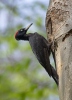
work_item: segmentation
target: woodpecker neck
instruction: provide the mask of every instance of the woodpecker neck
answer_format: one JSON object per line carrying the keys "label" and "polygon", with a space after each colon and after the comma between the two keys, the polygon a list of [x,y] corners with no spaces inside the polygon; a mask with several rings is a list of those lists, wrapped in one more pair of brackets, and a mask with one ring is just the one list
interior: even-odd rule
{"label": "woodpecker neck", "polygon": [[21,40],[27,40],[28,41],[29,40],[29,36],[26,34],[22,36]]}
{"label": "woodpecker neck", "polygon": [[30,33],[29,34],[25,34],[22,38],[22,40],[26,40],[29,41],[29,37],[30,37],[34,34]]}

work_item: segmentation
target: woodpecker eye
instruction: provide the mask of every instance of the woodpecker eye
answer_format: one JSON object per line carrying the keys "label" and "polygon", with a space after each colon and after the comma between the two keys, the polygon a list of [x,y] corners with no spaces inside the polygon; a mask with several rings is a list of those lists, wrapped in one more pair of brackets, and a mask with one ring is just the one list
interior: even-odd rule
{"label": "woodpecker eye", "polygon": [[20,32],[24,32],[24,29],[21,29]]}

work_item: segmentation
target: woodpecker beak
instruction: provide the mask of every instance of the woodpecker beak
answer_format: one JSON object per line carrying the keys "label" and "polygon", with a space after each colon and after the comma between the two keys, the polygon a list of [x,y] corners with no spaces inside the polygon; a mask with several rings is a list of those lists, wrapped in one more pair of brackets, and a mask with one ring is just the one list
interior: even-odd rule
{"label": "woodpecker beak", "polygon": [[26,29],[26,31],[30,28],[33,23],[31,23]]}

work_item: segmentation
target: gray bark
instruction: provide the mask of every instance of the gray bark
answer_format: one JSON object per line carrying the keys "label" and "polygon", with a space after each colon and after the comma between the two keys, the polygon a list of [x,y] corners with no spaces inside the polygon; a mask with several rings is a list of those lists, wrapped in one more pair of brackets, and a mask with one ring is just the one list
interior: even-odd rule
{"label": "gray bark", "polygon": [[50,0],[50,3],[47,11],[46,18],[46,28],[48,39],[52,38],[50,36],[50,35],[54,37],[58,45],[57,50],[55,52],[56,64],[57,72],[59,76],[59,92],[60,100],[72,100],[72,0]]}

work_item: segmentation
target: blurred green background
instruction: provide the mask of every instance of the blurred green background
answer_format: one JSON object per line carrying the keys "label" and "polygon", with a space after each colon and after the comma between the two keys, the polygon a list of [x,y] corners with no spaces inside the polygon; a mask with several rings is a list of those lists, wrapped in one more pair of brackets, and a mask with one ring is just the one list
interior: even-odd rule
{"label": "blurred green background", "polygon": [[[14,37],[15,32],[21,28],[28,26],[30,23],[34,23],[33,24],[29,30],[28,32],[37,32],[42,35],[46,38],[45,22],[45,18],[48,5],[49,1],[47,0],[0,0],[0,100],[59,100],[57,87],[55,83],[52,78],[51,79],[43,68],[39,63],[32,52],[31,48],[28,42],[26,41],[16,41]],[[52,58],[51,56],[51,64],[54,65]]]}

